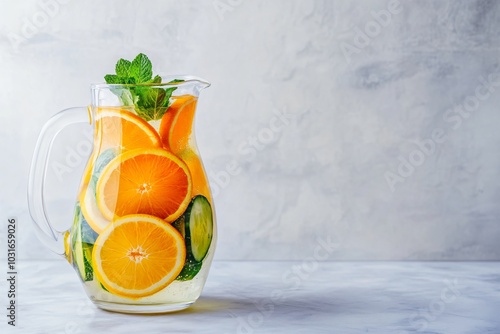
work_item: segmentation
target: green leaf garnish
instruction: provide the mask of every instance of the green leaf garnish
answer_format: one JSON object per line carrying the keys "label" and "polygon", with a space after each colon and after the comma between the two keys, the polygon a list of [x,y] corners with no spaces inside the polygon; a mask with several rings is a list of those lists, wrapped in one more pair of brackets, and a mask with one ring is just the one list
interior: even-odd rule
{"label": "green leaf garnish", "polygon": [[[115,70],[116,74],[107,74],[104,78],[107,84],[138,84],[139,86],[124,87],[123,89],[111,89],[120,99],[124,105],[134,105],[137,114],[147,121],[161,119],[169,107],[172,93],[178,87],[170,87],[166,88],[154,87],[155,84],[161,84],[162,80],[159,75],[153,76],[151,60],[145,55],[141,53],[132,61],[121,59],[116,63]],[[175,83],[184,81],[175,79],[169,83]]]}
{"label": "green leaf garnish", "polygon": [[109,75],[105,75],[105,77],[104,77],[107,84],[118,84],[122,82],[122,77],[121,79],[118,75],[108,74]]}
{"label": "green leaf garnish", "polygon": [[[140,53],[132,62],[129,67],[129,76],[134,77],[138,83],[145,83],[152,79],[152,64],[148,57],[144,54]],[[118,72],[117,73],[119,76]]]}
{"label": "green leaf garnish", "polygon": [[152,79],[152,83],[161,83],[162,80],[160,76],[158,75],[157,75]]}
{"label": "green leaf garnish", "polygon": [[172,93],[177,87],[173,87],[165,89],[161,88],[145,87],[136,87],[136,93],[141,103],[136,105],[137,109],[136,110],[139,115],[148,121],[153,120],[160,119],[165,113],[167,111]]}
{"label": "green leaf garnish", "polygon": [[123,59],[120,59],[117,63],[115,69],[117,76],[124,77],[128,77],[130,76],[129,72],[130,73],[131,62],[127,60]]}

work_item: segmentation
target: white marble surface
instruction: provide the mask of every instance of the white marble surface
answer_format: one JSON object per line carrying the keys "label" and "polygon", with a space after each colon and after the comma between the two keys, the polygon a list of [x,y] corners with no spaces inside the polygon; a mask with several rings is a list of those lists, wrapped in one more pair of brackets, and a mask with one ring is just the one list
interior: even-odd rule
{"label": "white marble surface", "polygon": [[[48,252],[40,252],[26,211],[26,184],[29,165],[38,132],[48,118],[62,108],[89,103],[89,83],[100,81],[120,57],[130,58],[143,51],[152,58],[157,72],[196,74],[212,82],[212,86],[201,94],[196,131],[202,155],[214,189],[220,236],[216,257],[223,260],[300,260],[309,254],[319,236],[329,236],[343,242],[330,259],[355,260],[385,259],[416,260],[500,260],[500,156],[497,151],[500,146],[500,88],[496,83],[486,92],[481,80],[500,72],[500,1],[446,0],[403,1],[395,12],[387,0],[145,0],[56,0],[3,1],[0,13],[0,127],[2,162],[0,169],[0,211],[4,217],[15,216],[20,220],[20,257],[50,259]],[[49,185],[62,191],[52,194],[59,207],[69,212],[74,201],[79,168],[75,168],[62,179]],[[419,148],[440,128],[447,139],[426,150]],[[79,139],[67,138],[61,143],[62,162]],[[374,13],[386,13],[390,8],[393,13],[377,30]],[[291,115],[271,130],[277,112]],[[239,167],[237,175],[227,178],[228,163]],[[415,161],[416,167],[401,167],[401,159]],[[371,37],[362,39],[357,31],[369,28]],[[470,112],[453,110],[470,102]],[[393,173],[394,187],[386,181],[386,172]],[[474,103],[478,87],[482,98]],[[71,218],[61,219],[64,226]],[[6,225],[0,223],[0,234]]]}
{"label": "white marble surface", "polygon": [[[146,316],[117,314],[99,310],[88,301],[72,268],[62,261],[24,261],[20,264],[18,328],[8,328],[4,319],[0,325],[1,333],[88,333],[275,333],[374,333],[387,334],[394,333],[471,334],[500,333],[500,263],[496,262],[323,262],[215,262],[201,298],[188,310],[165,315]],[[2,279],[1,290],[5,286]]]}

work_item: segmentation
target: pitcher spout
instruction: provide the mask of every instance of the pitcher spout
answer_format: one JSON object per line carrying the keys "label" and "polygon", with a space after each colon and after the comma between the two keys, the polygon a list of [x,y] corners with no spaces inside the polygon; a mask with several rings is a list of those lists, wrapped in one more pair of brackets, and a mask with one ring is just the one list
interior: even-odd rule
{"label": "pitcher spout", "polygon": [[172,87],[176,87],[177,92],[175,93],[178,95],[184,94],[188,94],[196,96],[199,96],[199,93],[204,89],[210,87],[211,84],[206,80],[195,76],[185,75],[170,75],[166,76],[162,76],[162,82],[166,83],[166,85],[172,85]]}

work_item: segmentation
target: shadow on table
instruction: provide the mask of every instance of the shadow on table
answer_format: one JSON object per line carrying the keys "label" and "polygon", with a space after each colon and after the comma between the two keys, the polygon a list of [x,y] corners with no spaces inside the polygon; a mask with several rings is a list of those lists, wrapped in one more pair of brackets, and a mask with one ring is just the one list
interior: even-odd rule
{"label": "shadow on table", "polygon": [[[354,290],[336,291],[332,289],[326,289],[318,292],[294,291],[287,291],[279,298],[274,298],[270,296],[236,296],[232,295],[222,296],[215,296],[205,295],[201,297],[189,308],[171,314],[181,318],[185,316],[208,315],[227,316],[231,318],[251,317],[280,319],[281,318],[313,316],[318,319],[327,318],[345,313],[354,314],[373,314],[380,310],[381,302],[376,294],[364,293]],[[140,317],[162,317],[167,314],[148,314],[134,315]]]}
{"label": "shadow on table", "polygon": [[[230,310],[237,310],[241,313],[256,307],[252,300],[246,300],[243,298],[239,299],[235,297],[200,297],[193,305],[186,309],[169,313],[172,314],[180,315],[197,314],[224,313],[231,313]],[[126,316],[149,317],[161,317],[169,314],[168,312],[166,313],[156,313],[128,314]],[[103,310],[99,310],[99,312],[104,312],[104,314],[113,314],[122,315],[122,313]]]}
{"label": "shadow on table", "polygon": [[302,314],[305,310],[315,312],[331,314],[332,311],[339,310],[337,301],[333,300],[322,294],[306,294],[299,296],[288,296],[284,297],[280,300],[275,300],[271,298],[247,297],[230,296],[224,297],[203,296],[189,308],[178,313],[194,314],[226,313],[233,317],[245,316],[252,313],[259,313],[265,316],[279,317],[284,314]]}
{"label": "shadow on table", "polygon": [[189,308],[179,312],[182,313],[218,313],[231,310],[249,307],[253,306],[252,302],[242,299],[238,299],[235,297],[216,297],[202,296]]}

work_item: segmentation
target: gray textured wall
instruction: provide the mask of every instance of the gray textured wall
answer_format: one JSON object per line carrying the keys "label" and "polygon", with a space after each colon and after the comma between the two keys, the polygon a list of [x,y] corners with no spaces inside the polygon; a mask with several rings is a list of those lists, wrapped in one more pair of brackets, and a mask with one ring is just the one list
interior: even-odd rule
{"label": "gray textured wall", "polygon": [[[218,259],[302,259],[314,255],[314,249],[331,241],[330,259],[500,259],[500,154],[499,107],[500,97],[500,9],[498,1],[237,1],[64,1],[53,7],[41,5],[51,1],[4,2],[0,17],[1,127],[3,156],[0,207],[3,216],[16,216],[20,221],[21,252],[24,257],[51,257],[34,238],[27,214],[25,196],[27,172],[38,131],[51,114],[65,107],[88,104],[88,84],[100,81],[119,57],[130,57],[142,51],[150,56],[158,72],[195,74],[211,81],[213,86],[203,93],[197,118],[197,139],[214,189],[219,227]],[[62,211],[69,210],[75,192],[60,198]],[[77,169],[59,188],[76,183]],[[237,171],[228,178],[230,168]]]}

